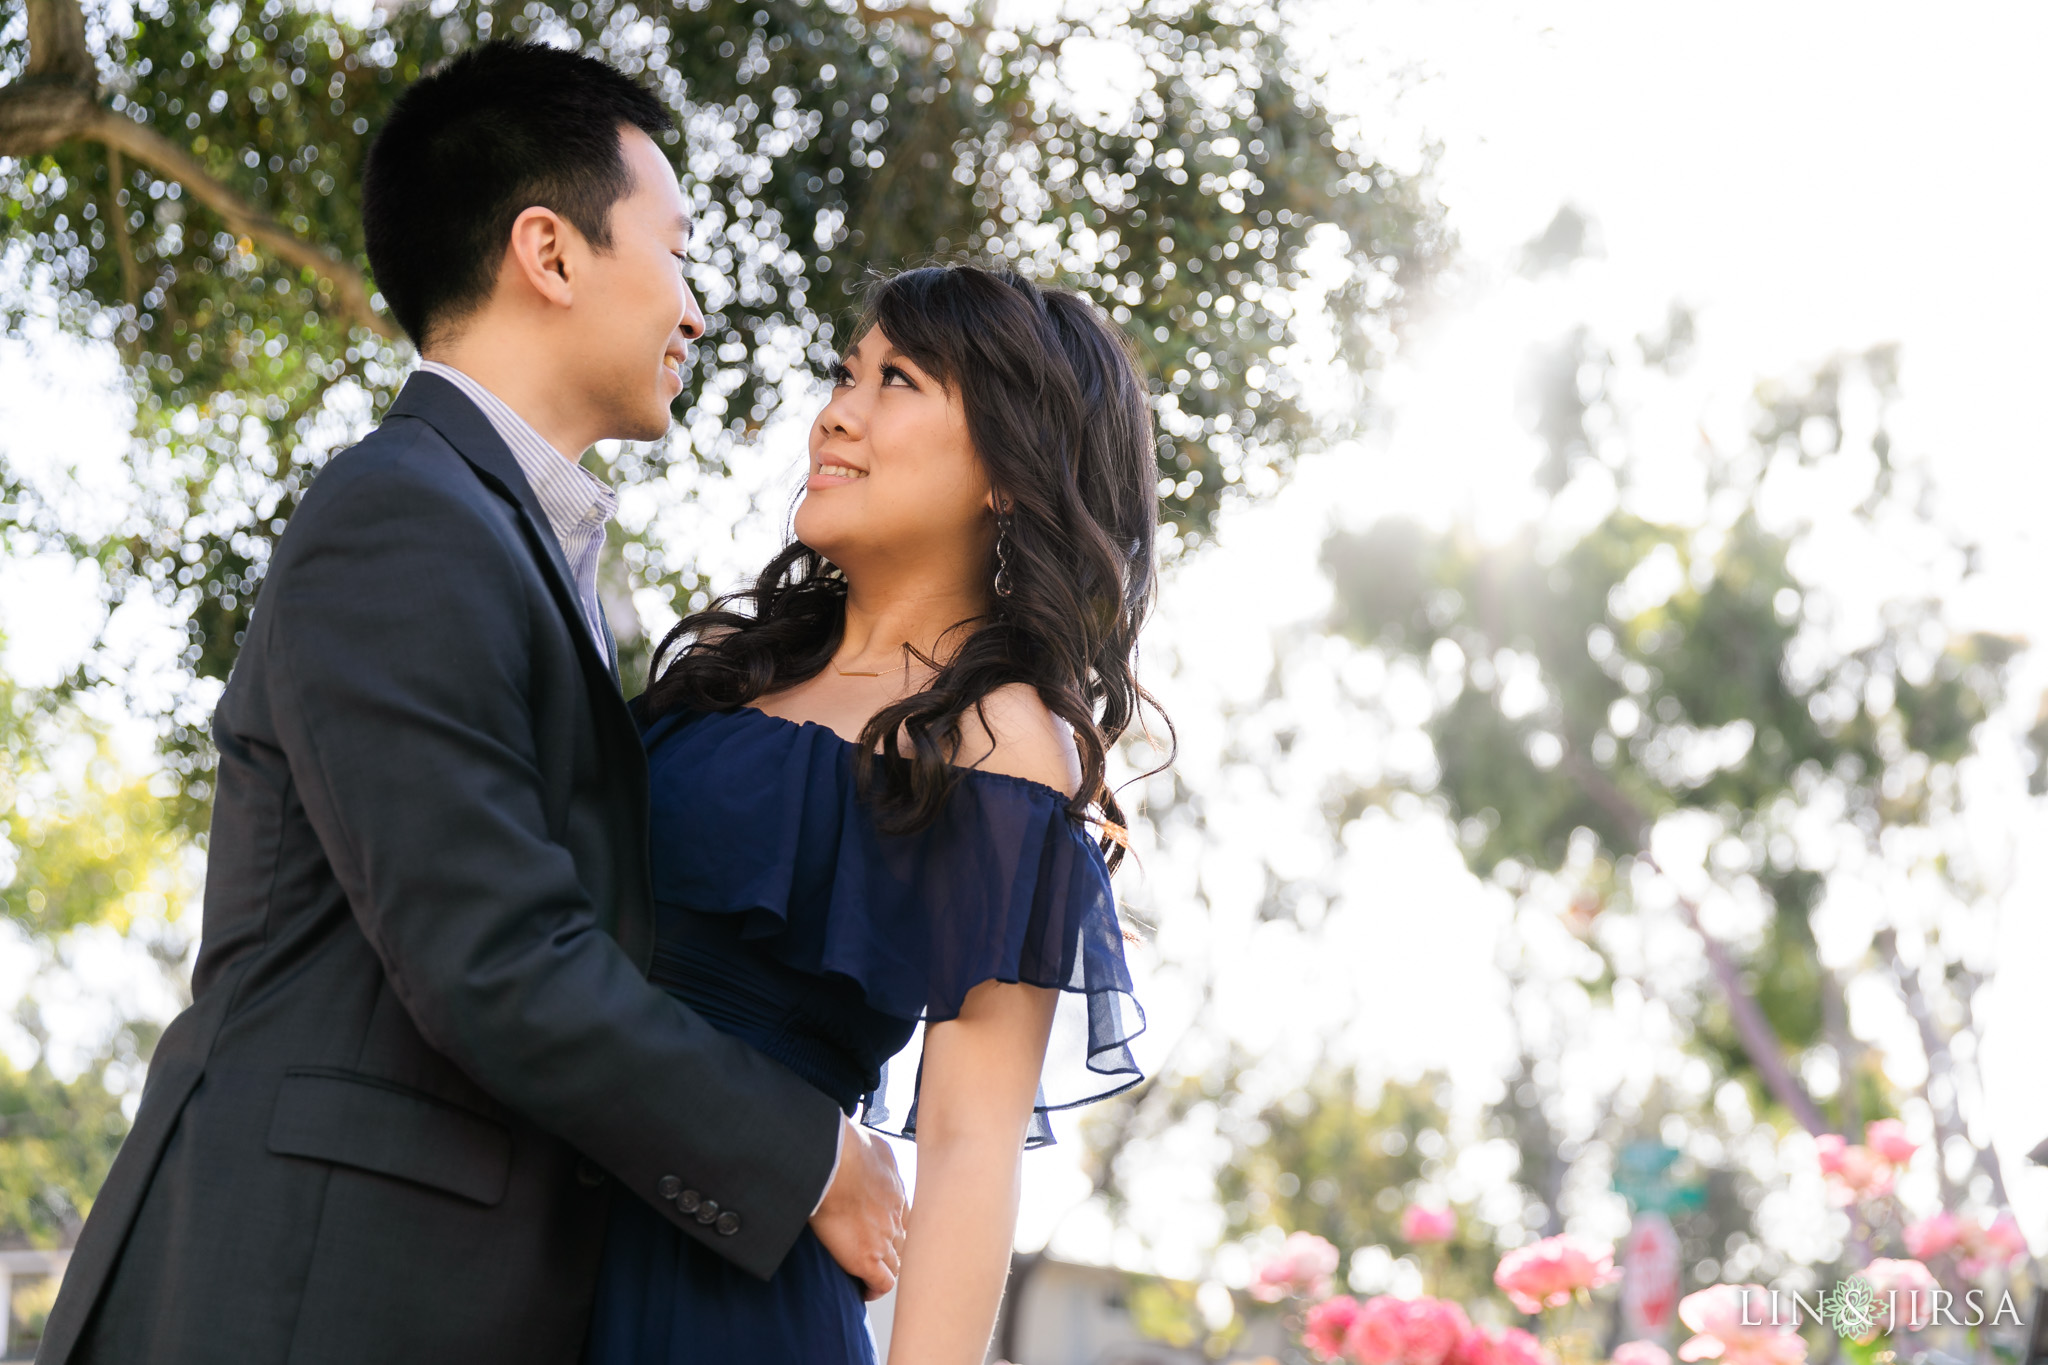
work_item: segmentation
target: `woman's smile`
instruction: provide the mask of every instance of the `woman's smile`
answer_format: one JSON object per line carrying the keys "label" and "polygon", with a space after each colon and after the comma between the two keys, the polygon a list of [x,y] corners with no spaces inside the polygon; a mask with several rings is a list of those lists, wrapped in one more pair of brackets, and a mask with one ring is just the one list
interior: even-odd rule
{"label": "woman's smile", "polygon": [[868,477],[868,470],[824,459],[818,463],[806,484],[807,490],[844,485]]}

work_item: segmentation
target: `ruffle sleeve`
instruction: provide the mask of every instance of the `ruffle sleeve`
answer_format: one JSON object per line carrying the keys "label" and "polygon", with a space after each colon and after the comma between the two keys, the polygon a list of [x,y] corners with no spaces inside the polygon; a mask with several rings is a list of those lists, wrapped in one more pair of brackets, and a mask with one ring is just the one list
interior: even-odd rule
{"label": "ruffle sleeve", "polygon": [[[654,828],[688,830],[689,839],[654,838],[651,857],[655,897],[701,912],[741,916],[743,934],[790,968],[852,980],[871,1009],[926,1026],[956,1018],[969,991],[984,981],[1022,982],[1061,991],[1027,1146],[1053,1141],[1046,1114],[1119,1094],[1143,1079],[1130,1044],[1145,1028],[1128,969],[1109,873],[1098,848],[1053,788],[1007,775],[966,770],[937,823],[915,835],[891,836],[877,830],[855,787],[853,746],[826,727],[742,711],[665,717],[647,732]],[[861,1120],[884,1131],[915,1136],[915,1081],[905,1102],[899,1078],[917,1073],[918,1040],[890,1063],[883,1081],[863,1102]]]}

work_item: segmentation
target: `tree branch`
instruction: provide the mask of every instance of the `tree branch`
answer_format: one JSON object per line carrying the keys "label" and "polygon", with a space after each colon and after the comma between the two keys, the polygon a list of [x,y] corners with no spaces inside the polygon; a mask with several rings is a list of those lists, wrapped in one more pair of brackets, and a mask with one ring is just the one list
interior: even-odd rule
{"label": "tree branch", "polygon": [[26,78],[46,78],[58,83],[84,86],[89,90],[97,88],[97,69],[86,41],[83,13],[77,0],[27,0],[27,33],[29,48]]}
{"label": "tree branch", "polygon": [[1651,822],[1645,812],[1603,772],[1585,758],[1576,744],[1568,739],[1564,747],[1563,764],[1566,770],[1594,802],[1611,815],[1629,832],[1639,847],[1646,842]]}
{"label": "tree branch", "polygon": [[[1978,973],[1966,969],[1951,977],[1951,985],[1963,1013],[1963,1026],[1982,1037],[1975,1013],[1975,998],[1984,980]],[[1977,1164],[1991,1182],[1993,1202],[2000,1206],[2009,1206],[2010,1202],[2002,1175],[2002,1164],[1993,1143],[1988,1142],[1976,1148]],[[1972,1069],[1975,1073],[1976,1093],[1982,1095],[1984,1088],[1981,1064],[1973,1056]]]}
{"label": "tree branch", "polygon": [[109,147],[107,151],[109,178],[109,215],[122,281],[124,298],[132,313],[130,321],[141,312],[137,267],[131,243],[124,158],[118,149]]}
{"label": "tree branch", "polygon": [[[1962,1120],[1962,1090],[1953,1055],[1919,979],[1919,971],[1898,955],[1898,930],[1878,929],[1869,942],[1889,969],[1921,1039],[1921,1052],[1927,1053],[1927,1081],[1920,1087],[1933,1114],[1933,1173],[1942,1185],[1942,1206],[1955,1207],[1960,1192],[1948,1174],[1948,1145],[1954,1137],[1971,1142]],[[1935,1079],[1937,1075],[1948,1095],[1935,1104]],[[2003,1202],[2003,1181],[1999,1181],[1999,1194]]]}
{"label": "tree branch", "polygon": [[[1815,1137],[1832,1131],[1817,1106],[1787,1066],[1777,1034],[1741,980],[1740,972],[1723,943],[1703,928],[1697,904],[1674,888],[1672,892],[1686,921],[1702,941],[1711,972],[1726,996],[1737,1035],[1769,1092]],[[1654,871],[1669,878],[1646,848],[1636,855]]]}
{"label": "tree branch", "polygon": [[[1768,1090],[1808,1131],[1816,1136],[1831,1131],[1816,1104],[1787,1066],[1779,1037],[1744,984],[1728,949],[1702,926],[1697,906],[1674,888],[1674,895],[1689,926],[1702,941],[1710,970],[1727,1000],[1737,1036]],[[1568,743],[1565,750],[1565,768],[1589,796],[1635,835],[1637,857],[1660,875],[1665,875],[1648,848],[1649,818],[1633,800]]]}
{"label": "tree branch", "polygon": [[331,250],[309,243],[255,208],[226,184],[216,179],[189,153],[143,124],[103,108],[95,108],[97,116],[88,135],[181,183],[190,195],[220,216],[232,232],[248,238],[284,263],[312,272],[330,284],[338,310],[352,325],[366,328],[388,340],[398,340],[400,329],[372,308],[367,280]]}
{"label": "tree branch", "polygon": [[25,159],[72,140],[95,142],[181,184],[191,197],[220,216],[230,229],[287,265],[310,271],[327,283],[341,318],[389,340],[399,339],[399,329],[370,306],[371,291],[363,275],[332,251],[306,241],[260,211],[229,186],[212,176],[192,154],[149,127],[100,104],[89,52],[85,54],[83,75],[78,69],[83,43],[83,24],[75,0],[34,0],[30,8],[32,43],[28,76],[0,91],[0,155]]}
{"label": "tree branch", "polygon": [[928,31],[941,24],[965,27],[949,16],[922,5],[906,4],[884,8],[864,0],[856,0],[856,12],[864,22],[871,25],[886,21],[905,22]]}
{"label": "tree branch", "polygon": [[1845,1133],[1856,1133],[1863,1129],[1859,1089],[1858,1071],[1863,1048],[1849,1028],[1846,998],[1841,982],[1833,971],[1822,966],[1821,990],[1824,1033],[1838,1056],[1841,1076],[1840,1093],[1842,1128]]}

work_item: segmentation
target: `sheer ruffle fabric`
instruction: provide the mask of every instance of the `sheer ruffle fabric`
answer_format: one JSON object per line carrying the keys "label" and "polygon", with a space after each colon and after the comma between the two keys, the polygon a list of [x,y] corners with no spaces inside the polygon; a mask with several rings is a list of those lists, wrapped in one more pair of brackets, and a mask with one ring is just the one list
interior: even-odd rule
{"label": "sheer ruffle fabric", "polygon": [[[1143,1078],[1129,1047],[1145,1025],[1131,985],[1107,867],[1086,830],[1067,817],[1062,794],[1030,780],[967,769],[938,823],[913,836],[882,835],[856,793],[853,746],[826,727],[743,708],[728,713],[673,713],[647,728],[652,806],[652,873],[655,899],[703,913],[743,916],[743,935],[792,969],[851,979],[872,1009],[906,1021],[941,1022],[956,1017],[969,990],[985,981],[1023,982],[1062,991],[1027,1146],[1052,1142],[1046,1114],[1119,1094]],[[864,1123],[914,1137],[917,1105],[889,1104],[887,1079],[861,1104]],[[900,1074],[913,1065],[916,1042],[890,1065]],[[724,778],[714,789],[703,782],[704,773]]]}

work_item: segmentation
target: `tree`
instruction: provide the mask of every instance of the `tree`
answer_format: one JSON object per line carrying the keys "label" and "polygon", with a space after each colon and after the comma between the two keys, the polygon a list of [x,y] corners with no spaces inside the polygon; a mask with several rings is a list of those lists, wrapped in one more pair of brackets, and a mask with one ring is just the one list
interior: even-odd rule
{"label": "tree", "polygon": [[[39,1245],[52,1245],[79,1229],[130,1126],[119,1097],[105,1085],[105,1068],[124,1059],[119,1053],[108,1053],[83,1074],[69,1081],[60,1080],[40,1058],[26,1072],[0,1061],[0,1230]],[[132,1040],[123,1039],[122,1050],[132,1056]]]}
{"label": "tree", "polygon": [[[621,484],[650,487],[674,461],[719,462],[770,419],[799,376],[841,345],[854,290],[870,272],[956,251],[992,255],[1089,289],[1137,341],[1154,384],[1167,517],[1185,545],[1199,542],[1225,497],[1323,435],[1286,368],[1305,247],[1318,227],[1339,230],[1351,270],[1339,293],[1347,355],[1368,368],[1443,249],[1438,214],[1416,180],[1378,163],[1333,119],[1284,38],[1282,0],[1142,0],[1093,20],[1028,28],[858,0],[403,4],[378,8],[366,28],[287,0],[199,7],[144,0],[131,13],[70,0],[32,0],[0,30],[0,187],[5,187],[15,328],[32,292],[54,294],[65,330],[118,345],[136,404],[133,513],[116,536],[82,539],[29,490],[16,490],[13,536],[96,559],[114,596],[148,590],[186,616],[194,675],[224,678],[273,543],[312,473],[390,399],[408,360],[365,272],[356,192],[364,149],[397,92],[443,56],[486,37],[521,37],[571,45],[612,60],[662,93],[685,132],[671,144],[700,222],[690,269],[712,329],[678,404],[675,439],[598,457]],[[655,543],[640,526],[608,575],[620,592],[650,585],[680,604],[702,589],[687,551]],[[1082,51],[1128,68],[1129,106],[1104,114],[1061,84],[1062,63]],[[187,725],[167,722],[166,748],[204,801],[204,740]]]}
{"label": "tree", "polygon": [[[38,982],[63,971],[63,949],[74,931],[104,926],[126,933],[146,921],[149,931],[138,939],[171,977],[180,979],[185,940],[174,924],[190,891],[176,804],[120,768],[109,752],[104,735],[61,702],[20,688],[0,675],[0,880],[0,912],[39,958]],[[159,1027],[148,1019],[120,1020],[73,1076],[60,1076],[50,1062],[51,1039],[31,988],[14,1017],[36,1055],[25,1067],[0,1059],[0,1232],[48,1245],[79,1227],[129,1126],[121,1101],[139,1080]]]}
{"label": "tree", "polygon": [[[1698,525],[1662,525],[1630,513],[1625,500],[1580,533],[1547,540],[1534,531],[1501,546],[1394,522],[1332,539],[1325,555],[1338,589],[1337,627],[1362,644],[1426,670],[1441,698],[1426,726],[1434,761],[1409,779],[1456,823],[1472,870],[1522,894],[1542,880],[1570,898],[1583,937],[1602,962],[1594,988],[1632,971],[1597,923],[1611,913],[1669,905],[1696,936],[1715,990],[1698,1012],[1693,1038],[1721,1071],[1748,1083],[1757,1109],[1811,1130],[1856,1132],[1897,1100],[1846,1021],[1844,976],[1871,971],[1893,987],[1918,1026],[1930,1074],[1921,1087],[1942,1151],[1974,1150],[1979,1200],[2005,1202],[1996,1153],[1969,1137],[1966,1104],[1982,1090],[1951,1041],[1987,968],[1969,948],[1969,925],[1989,908],[1964,854],[1948,840],[1961,802],[1959,771],[2003,696],[2014,640],[1947,628],[1935,589],[1882,601],[1859,625],[1816,578],[1812,524],[1772,519],[1767,506],[1791,480],[1825,478],[1854,491],[1842,514],[1900,556],[1925,561],[1930,584],[1972,573],[1972,553],[1934,521],[1922,476],[1895,463],[1883,416],[1896,395],[1897,356],[1882,348],[1826,362],[1802,381],[1760,386],[1749,446],[1706,453],[1707,517]],[[1876,870],[1917,882],[1944,910],[1933,924],[1881,921],[1860,961],[1830,967],[1817,950],[1811,916],[1831,891],[1846,893]],[[1583,430],[1592,399],[1582,369],[1602,354],[1576,333],[1538,410],[1552,492],[1577,479],[1628,480],[1593,454]],[[1832,1075],[1829,1095],[1815,1096],[1807,1075]],[[1940,1161],[1935,1165],[1949,1203],[1960,1193]],[[1671,850],[1683,845],[1704,853],[1679,867]]]}

